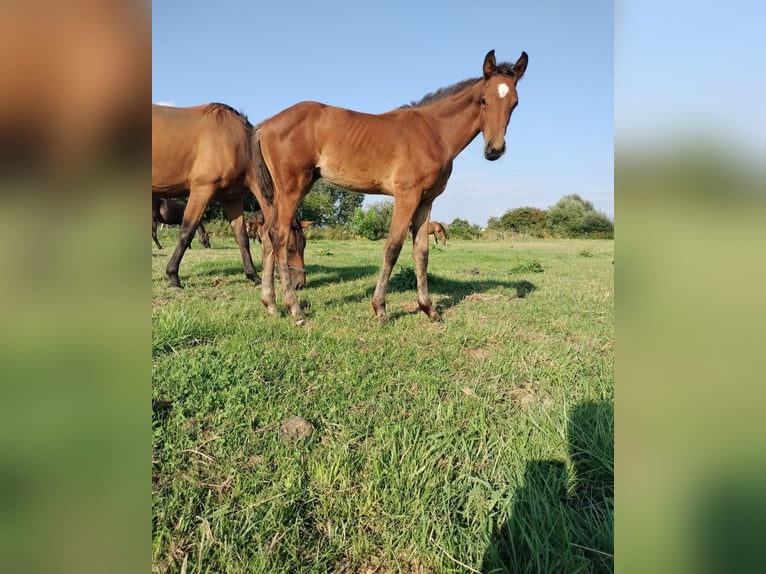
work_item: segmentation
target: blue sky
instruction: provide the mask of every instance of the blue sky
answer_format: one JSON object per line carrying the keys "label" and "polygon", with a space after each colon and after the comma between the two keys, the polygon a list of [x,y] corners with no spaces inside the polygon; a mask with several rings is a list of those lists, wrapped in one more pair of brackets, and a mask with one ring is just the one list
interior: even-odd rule
{"label": "blue sky", "polygon": [[664,144],[701,138],[717,144],[733,145],[737,153],[756,156],[761,164],[766,143],[766,115],[762,110],[766,97],[766,76],[764,72],[764,23],[766,19],[766,4],[749,0],[731,0],[727,2],[699,2],[695,0],[646,0],[617,3],[615,16],[615,114],[617,142],[655,149]]}
{"label": "blue sky", "polygon": [[[494,0],[472,3],[462,0],[394,1],[328,0],[317,2],[159,0],[152,3],[153,47],[153,101],[185,107],[219,100],[243,111],[254,124],[302,100],[313,100],[370,113],[384,112],[415,100],[439,88],[481,74],[484,55],[493,48],[499,61],[515,61],[524,50],[529,54],[529,67],[518,87],[519,105],[508,127],[506,155],[495,163],[484,160],[479,137],[457,157],[447,190],[434,202],[431,219],[448,222],[458,217],[483,226],[488,218],[520,206],[549,207],[564,195],[578,193],[612,218],[614,214],[613,155],[614,142],[613,71],[613,2],[603,0],[518,2]],[[367,203],[385,198],[368,195]]]}

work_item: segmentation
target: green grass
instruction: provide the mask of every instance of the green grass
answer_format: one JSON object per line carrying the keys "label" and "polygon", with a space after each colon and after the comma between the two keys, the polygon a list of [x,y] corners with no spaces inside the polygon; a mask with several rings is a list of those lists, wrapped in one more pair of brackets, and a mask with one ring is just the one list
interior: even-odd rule
{"label": "green grass", "polygon": [[[170,290],[163,271],[175,242],[172,228],[160,251],[153,247],[153,570],[160,572],[612,572],[613,460],[613,241],[450,241],[450,246],[430,248],[429,288],[444,322],[433,323],[417,309],[412,257],[407,243],[394,272],[388,297],[389,325],[379,326],[370,305],[382,256],[383,242],[311,240],[306,247],[307,287],[298,295],[309,322],[298,328],[284,310],[281,317],[269,318],[260,302],[260,291],[243,276],[238,252],[230,238],[212,238],[213,250],[190,249],[180,268],[185,290]],[[307,418],[315,428],[310,439],[288,443],[279,438],[279,424],[293,414]],[[260,271],[260,253],[253,251]]]}

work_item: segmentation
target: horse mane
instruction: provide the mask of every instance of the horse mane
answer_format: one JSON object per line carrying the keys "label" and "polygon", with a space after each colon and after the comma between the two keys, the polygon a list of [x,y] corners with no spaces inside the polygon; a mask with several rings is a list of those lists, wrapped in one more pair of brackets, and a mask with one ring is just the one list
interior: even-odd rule
{"label": "horse mane", "polygon": [[[440,101],[453,95],[459,93],[482,80],[482,77],[463,80],[449,86],[443,87],[433,92],[428,94],[419,100],[401,106],[400,109],[425,106]],[[515,78],[516,75],[513,69],[514,64],[508,63],[501,63],[496,66],[497,74]]]}
{"label": "horse mane", "polygon": [[203,114],[213,116],[219,122],[223,121],[224,118],[232,115],[240,121],[243,125],[252,127],[247,117],[236,109],[224,103],[209,103],[203,110]]}

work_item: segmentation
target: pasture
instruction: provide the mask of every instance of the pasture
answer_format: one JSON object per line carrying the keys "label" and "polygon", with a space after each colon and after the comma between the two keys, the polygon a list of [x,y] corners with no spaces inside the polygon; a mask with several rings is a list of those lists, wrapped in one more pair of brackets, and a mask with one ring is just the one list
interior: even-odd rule
{"label": "pasture", "polygon": [[[413,573],[448,572],[612,572],[614,339],[613,312],[614,242],[605,240],[465,241],[450,238],[448,247],[430,245],[428,273],[430,293],[443,322],[433,324],[417,307],[411,238],[407,239],[392,276],[387,300],[390,324],[380,326],[370,305],[385,242],[308,240],[305,255],[308,286],[297,294],[308,321],[297,327],[278,296],[279,317],[269,318],[260,300],[260,289],[246,279],[234,239],[213,235],[211,250],[196,245],[186,253],[180,273],[185,290],[170,289],[164,270],[179,230],[172,227],[159,236],[166,248],[152,251],[153,456],[152,460],[153,572]],[[292,414],[307,418],[315,429],[310,437],[289,443],[280,438],[279,425]],[[261,272],[260,244],[252,243],[255,266]]]}

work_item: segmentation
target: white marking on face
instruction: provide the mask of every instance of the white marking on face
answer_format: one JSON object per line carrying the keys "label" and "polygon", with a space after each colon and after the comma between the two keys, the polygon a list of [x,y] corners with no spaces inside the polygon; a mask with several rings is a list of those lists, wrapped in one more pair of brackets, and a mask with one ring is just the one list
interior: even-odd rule
{"label": "white marking on face", "polygon": [[498,94],[500,98],[504,98],[508,93],[510,89],[507,84],[503,83],[502,83],[498,85]]}

